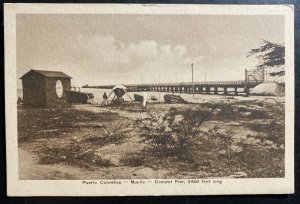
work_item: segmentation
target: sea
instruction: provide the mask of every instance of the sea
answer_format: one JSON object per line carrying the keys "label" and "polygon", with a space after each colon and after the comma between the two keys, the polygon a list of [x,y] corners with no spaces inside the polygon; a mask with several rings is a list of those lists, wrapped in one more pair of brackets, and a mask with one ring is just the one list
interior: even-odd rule
{"label": "sea", "polygon": [[[183,94],[176,93],[173,95],[179,95],[184,99],[189,102],[198,103],[209,102],[209,101],[213,102],[224,99],[232,97],[232,96],[205,94],[195,94],[193,99],[193,94],[189,94],[181,93]],[[114,94],[111,89],[107,89],[85,88],[81,88],[80,91],[82,92],[91,93],[95,96],[94,97],[93,103],[101,103],[104,92],[106,92],[107,96],[109,96],[108,100],[112,100],[114,95]],[[147,97],[149,102],[151,97],[154,97],[158,100],[155,102],[164,102],[164,95],[167,94],[171,94],[173,93],[157,92],[147,92]],[[279,101],[284,101],[284,97],[268,96],[252,96],[248,97],[238,96],[234,96],[235,99],[245,100],[262,99],[266,98],[266,97],[270,98],[279,99]],[[134,94],[138,94],[142,95],[142,92],[127,92],[123,97],[125,101],[130,101],[134,100]],[[21,89],[17,89],[17,96],[23,98],[23,90]]]}
{"label": "sea", "polygon": [[[111,99],[115,96],[111,89],[106,89],[88,88],[80,88],[81,93],[82,92],[91,93],[95,96],[93,102],[96,103],[101,103],[104,92],[109,96],[108,100],[113,100]],[[204,99],[212,99],[223,98],[226,96],[218,95],[209,95],[201,94],[203,95],[195,94],[194,100],[192,94],[183,94],[175,93],[175,95],[179,95],[184,99],[190,102],[196,101]],[[151,97],[154,97],[158,100],[155,102],[164,102],[164,98],[163,98],[165,94],[171,94],[173,93],[155,92],[147,92],[147,98],[150,100]],[[123,97],[125,101],[130,101],[134,100],[134,94],[138,94],[142,95],[142,92],[127,92]],[[17,96],[23,98],[23,90],[21,89],[17,89]]]}
{"label": "sea", "polygon": [[[178,93],[174,93],[174,95],[179,95],[184,99],[189,102],[191,102],[200,103],[206,101],[206,102],[211,100],[212,101],[224,98],[226,98],[227,97],[223,95],[219,95],[195,94],[193,99],[193,94],[189,94],[181,93],[183,94]],[[94,102],[97,103],[101,103],[104,92],[106,92],[107,96],[111,95],[110,96],[107,100],[112,100],[114,93],[111,94],[112,90],[110,89],[106,89],[86,88],[81,88],[82,93],[83,92],[92,93],[94,94]],[[154,97],[158,100],[155,102],[164,102],[164,95],[167,94],[171,94],[173,93],[159,92],[147,92],[147,97],[148,101],[150,101],[151,97]],[[134,94],[144,95],[143,94],[143,92],[127,92],[123,97],[125,101],[129,101],[134,100]]]}

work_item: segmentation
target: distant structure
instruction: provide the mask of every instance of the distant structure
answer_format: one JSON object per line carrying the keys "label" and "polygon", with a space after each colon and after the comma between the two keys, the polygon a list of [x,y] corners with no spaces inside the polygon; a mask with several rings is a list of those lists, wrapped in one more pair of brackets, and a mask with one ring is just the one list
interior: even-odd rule
{"label": "distant structure", "polygon": [[[255,69],[253,70],[245,70],[245,79],[241,80],[229,81],[214,81],[194,82],[192,75],[192,82],[172,83],[159,83],[137,84],[124,84],[127,88],[127,92],[137,92],[141,91],[164,92],[179,93],[198,94],[212,94],[237,95],[242,94],[248,96],[251,88],[253,88],[258,85],[265,81],[265,74],[264,69]],[[82,87],[85,88],[91,88],[108,89],[112,89],[115,85],[110,85],[90,86],[87,84]]]}
{"label": "distant structure", "polygon": [[71,77],[62,72],[56,71],[32,70],[31,70],[21,77],[23,89],[23,104],[26,106],[34,106],[38,107],[53,106],[61,106],[67,103],[67,98],[66,91],[71,91]]}

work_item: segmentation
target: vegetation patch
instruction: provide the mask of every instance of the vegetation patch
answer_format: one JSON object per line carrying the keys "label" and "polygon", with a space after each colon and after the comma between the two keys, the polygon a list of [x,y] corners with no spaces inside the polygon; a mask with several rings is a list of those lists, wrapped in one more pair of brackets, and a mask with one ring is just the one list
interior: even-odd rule
{"label": "vegetation patch", "polygon": [[[133,119],[120,117],[117,113],[106,112],[96,113],[71,109],[60,109],[18,110],[22,123],[18,122],[19,144],[35,149],[39,164],[55,164],[60,163],[90,169],[97,167],[111,167],[115,166],[132,167],[148,167],[155,170],[162,170],[178,176],[178,178],[185,178],[189,173],[204,177],[225,177],[234,176],[238,173],[244,177],[284,177],[284,137],[285,128],[284,121],[284,109],[278,104],[263,103],[259,105],[255,102],[236,103],[231,101],[199,104],[174,104],[170,105],[162,104],[152,104],[145,113],[129,113],[127,109],[117,111],[125,111],[121,114],[136,114]],[[49,120],[47,124],[41,120]]]}
{"label": "vegetation patch", "polygon": [[120,160],[121,163],[126,166],[136,167],[140,166],[144,166],[146,165],[146,161],[147,159],[143,156],[145,155],[138,154],[135,154],[131,155],[127,155]]}
{"label": "vegetation patch", "polygon": [[118,119],[119,117],[117,113],[106,112],[100,113],[93,113],[85,111],[82,111],[70,108],[65,108],[41,109],[35,108],[37,109],[23,109],[18,111],[18,137],[20,143],[26,142],[30,142],[36,139],[44,138],[61,137],[65,133],[71,132],[74,129],[78,128],[77,123],[82,122],[109,122]]}
{"label": "vegetation patch", "polygon": [[102,129],[101,127],[101,131],[96,135],[92,135],[84,138],[83,141],[90,144],[95,145],[99,147],[104,146],[110,144],[114,144],[119,145],[123,143],[125,138],[129,135],[127,134],[132,130],[128,128],[128,124],[122,124],[120,123],[115,125],[110,125],[109,127],[105,126],[104,125]]}
{"label": "vegetation patch", "polygon": [[91,168],[92,166],[105,167],[112,166],[113,164],[108,160],[104,159],[100,157],[96,154],[94,149],[89,149],[80,145],[76,143],[70,143],[69,145],[56,147],[50,146],[51,147],[46,146],[46,145],[41,148],[38,150],[36,152],[38,156],[38,162],[41,164],[47,164],[64,163],[70,165],[75,165],[81,167],[87,168]]}
{"label": "vegetation patch", "polygon": [[[220,177],[232,175],[234,176],[236,172],[242,172],[242,175],[249,177],[280,177],[284,175],[284,125],[283,118],[278,118],[278,123],[273,119],[273,115],[268,113],[274,108],[255,110],[255,106],[238,108],[231,104],[202,104],[187,108],[172,108],[167,112],[163,114],[154,114],[148,113],[149,117],[145,120],[138,121],[138,124],[141,129],[143,138],[142,142],[147,145],[142,154],[136,155],[133,157],[128,156],[124,163],[129,166],[147,165],[153,168],[161,169],[176,169],[179,171],[205,171],[208,176],[215,176]],[[245,136],[240,136],[231,126],[217,125],[211,126],[208,130],[202,125],[212,120],[216,123],[225,121],[240,122],[241,118],[245,122],[241,123],[256,133]],[[250,112],[249,115],[243,116],[240,112]],[[259,121],[264,121],[263,124],[251,122],[254,120]],[[270,164],[266,165],[268,159],[273,162]]]}

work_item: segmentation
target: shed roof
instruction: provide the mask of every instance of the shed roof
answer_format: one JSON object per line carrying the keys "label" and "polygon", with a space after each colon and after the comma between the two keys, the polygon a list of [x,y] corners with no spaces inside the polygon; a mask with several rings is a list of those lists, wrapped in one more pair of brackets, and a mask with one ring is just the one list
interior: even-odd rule
{"label": "shed roof", "polygon": [[22,76],[20,79],[22,79],[29,74],[33,72],[37,73],[45,77],[49,77],[56,78],[54,77],[63,78],[73,78],[69,76],[62,72],[58,71],[53,71],[37,70],[32,70],[34,69],[31,70]]}

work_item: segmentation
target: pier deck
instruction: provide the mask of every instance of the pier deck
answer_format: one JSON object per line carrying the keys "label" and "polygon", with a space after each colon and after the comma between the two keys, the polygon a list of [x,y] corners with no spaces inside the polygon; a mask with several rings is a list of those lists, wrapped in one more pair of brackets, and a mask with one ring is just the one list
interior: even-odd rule
{"label": "pier deck", "polygon": [[[160,83],[138,84],[124,84],[129,92],[151,91],[154,92],[168,92],[177,93],[212,94],[236,95],[243,94],[249,94],[249,89],[254,87],[263,82],[261,81],[250,81],[241,80],[237,81],[217,81],[197,82],[191,83],[193,82],[179,83]],[[82,87],[85,88],[111,89],[115,86],[114,85],[90,86],[86,85]]]}

